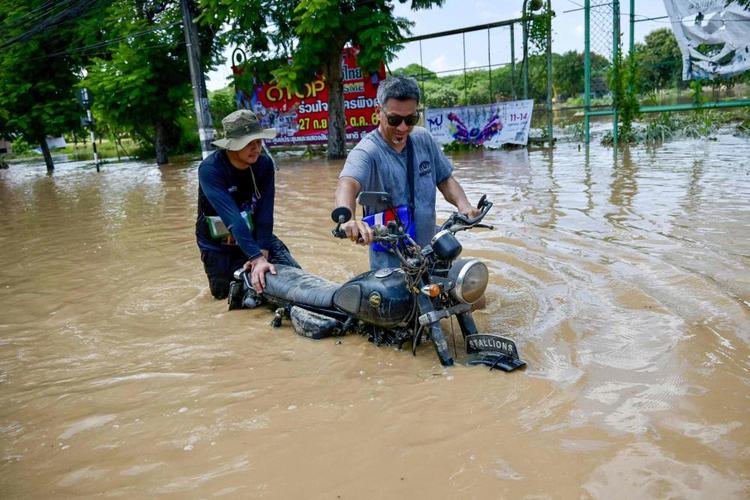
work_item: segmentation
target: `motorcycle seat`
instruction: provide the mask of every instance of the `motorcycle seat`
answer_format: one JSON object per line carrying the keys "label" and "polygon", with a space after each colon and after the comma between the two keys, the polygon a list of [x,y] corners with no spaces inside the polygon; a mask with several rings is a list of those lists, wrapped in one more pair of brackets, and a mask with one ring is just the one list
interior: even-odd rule
{"label": "motorcycle seat", "polygon": [[284,265],[275,265],[277,275],[269,273],[265,274],[266,286],[263,294],[296,304],[324,308],[329,308],[333,306],[333,295],[339,289],[340,285],[327,280],[298,268]]}

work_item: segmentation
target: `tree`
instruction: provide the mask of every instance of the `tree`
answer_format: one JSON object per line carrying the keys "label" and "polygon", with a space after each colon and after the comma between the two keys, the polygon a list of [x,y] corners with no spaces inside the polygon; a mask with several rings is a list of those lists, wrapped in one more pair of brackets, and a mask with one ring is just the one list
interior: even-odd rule
{"label": "tree", "polygon": [[[553,68],[553,79],[554,85],[557,95],[567,98],[576,97],[584,92],[585,58],[585,54],[574,51],[568,51],[559,56]],[[591,53],[591,66],[592,72],[600,72],[609,68],[609,61],[604,57],[595,53]]]}
{"label": "tree", "polygon": [[[393,0],[250,0],[225,0],[221,3],[210,0],[200,0],[200,5],[205,10],[204,19],[230,24],[233,29],[229,36],[234,42],[248,45],[251,51],[269,51],[272,45],[276,51],[274,56],[283,55],[291,57],[291,62],[280,66],[273,73],[280,84],[296,91],[319,74],[325,78],[329,88],[328,109],[328,158],[342,158],[346,156],[343,87],[340,64],[343,48],[348,45],[359,48],[358,63],[363,70],[370,73],[377,71],[382,61],[388,62],[392,60],[411,24],[407,19],[393,16]],[[411,9],[416,10],[442,5],[444,0],[411,0]],[[268,30],[269,24],[275,25],[275,31]],[[404,4],[408,0],[397,0]]]}
{"label": "tree", "polygon": [[642,90],[648,92],[670,87],[681,84],[682,55],[673,33],[669,28],[662,28],[654,31],[645,36],[644,44],[635,44],[641,66]]}
{"label": "tree", "polygon": [[413,63],[403,68],[399,68],[391,72],[396,76],[409,76],[421,81],[422,80],[431,80],[437,78],[437,74],[422,66],[415,63]]}
{"label": "tree", "polygon": [[[185,43],[181,20],[180,0],[69,0],[61,3],[39,0],[19,0],[13,3],[3,2],[0,12],[0,106],[0,133],[11,135],[23,134],[31,141],[40,143],[49,169],[53,168],[44,136],[80,129],[79,116],[83,113],[75,99],[76,87],[87,86],[94,98],[95,117],[108,123],[112,130],[125,131],[154,147],[158,164],[168,162],[168,152],[183,148],[186,130],[195,129]],[[220,45],[212,23],[204,23],[199,40],[203,69],[210,68],[218,58]]]}
{"label": "tree", "polygon": [[18,0],[13,2],[3,2],[0,17],[0,134],[12,137],[22,136],[27,142],[40,145],[48,172],[54,171],[54,164],[45,139],[49,135],[57,135],[79,128],[82,110],[76,100],[76,85],[79,79],[80,55],[72,49],[81,41],[77,29],[77,23],[97,15],[106,2],[84,1],[59,3],[40,0]]}
{"label": "tree", "polygon": [[230,88],[225,88],[220,90],[212,92],[209,92],[209,97],[212,120],[215,126],[221,123],[221,120],[230,113],[236,110],[235,98],[234,91]]}
{"label": "tree", "polygon": [[424,85],[424,93],[423,98],[425,106],[437,108],[452,107],[458,103],[460,97],[459,92],[452,87],[443,83],[442,79],[428,82]]}
{"label": "tree", "polygon": [[[179,1],[118,0],[113,3],[95,29],[99,36],[115,42],[107,46],[103,54],[93,60],[83,84],[89,87],[95,97],[94,111],[121,129],[126,130],[154,148],[157,164],[167,163],[169,152],[178,149],[182,133],[177,123],[187,116],[192,115],[190,80]],[[212,25],[204,22],[200,35],[202,66],[207,69],[216,60],[219,48]]]}

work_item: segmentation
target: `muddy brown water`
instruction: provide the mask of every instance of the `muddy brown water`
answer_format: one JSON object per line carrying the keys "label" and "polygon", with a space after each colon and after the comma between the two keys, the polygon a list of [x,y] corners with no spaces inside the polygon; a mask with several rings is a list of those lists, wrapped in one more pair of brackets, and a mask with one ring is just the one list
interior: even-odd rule
{"label": "muddy brown water", "polygon": [[[676,141],[654,150],[635,148],[615,155],[608,149],[562,144],[553,151],[518,151],[455,155],[456,174],[473,201],[483,192],[496,204],[487,219],[498,229],[461,235],[465,254],[482,258],[491,270],[487,307],[474,315],[480,330],[514,338],[529,368],[509,374],[464,365],[443,369],[429,344],[412,353],[373,345],[360,335],[312,342],[296,335],[288,324],[273,330],[269,310],[226,311],[226,304],[210,297],[193,236],[198,164],[108,164],[100,174],[82,163],[61,164],[50,178],[41,165],[14,165],[0,173],[0,495],[5,498],[124,497],[211,498],[749,498],[750,484],[750,143],[724,134],[715,141]],[[294,158],[279,158],[276,231],[306,269],[332,280],[344,281],[365,269],[365,251],[330,236],[329,214],[340,163]],[[449,204],[439,201],[439,218],[449,214]]]}

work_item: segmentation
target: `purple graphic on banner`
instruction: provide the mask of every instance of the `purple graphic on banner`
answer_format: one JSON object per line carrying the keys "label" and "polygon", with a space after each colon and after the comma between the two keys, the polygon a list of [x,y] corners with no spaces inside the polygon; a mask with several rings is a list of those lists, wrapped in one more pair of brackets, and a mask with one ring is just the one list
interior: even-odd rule
{"label": "purple graphic on banner", "polygon": [[491,139],[502,130],[503,126],[496,111],[481,127],[474,127],[470,129],[466,126],[457,114],[451,112],[446,116],[453,124],[450,128],[453,138],[460,142],[465,144],[482,145],[486,141]]}
{"label": "purple graphic on banner", "polygon": [[448,144],[453,142],[495,148],[507,143],[523,145],[527,143],[533,107],[533,100],[516,101],[450,108],[426,109],[425,120],[426,127],[436,141],[440,144]]}

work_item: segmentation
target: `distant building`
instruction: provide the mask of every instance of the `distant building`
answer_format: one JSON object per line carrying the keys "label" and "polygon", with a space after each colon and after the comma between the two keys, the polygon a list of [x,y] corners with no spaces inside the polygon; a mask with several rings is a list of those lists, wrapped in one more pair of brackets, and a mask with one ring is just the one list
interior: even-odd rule
{"label": "distant building", "polygon": [[8,154],[12,152],[12,148],[10,142],[4,139],[0,138],[0,154]]}

